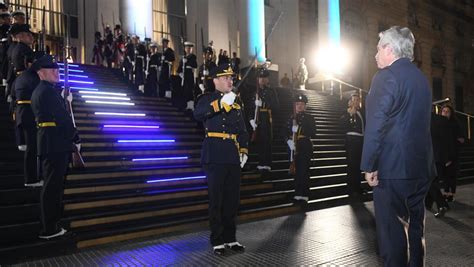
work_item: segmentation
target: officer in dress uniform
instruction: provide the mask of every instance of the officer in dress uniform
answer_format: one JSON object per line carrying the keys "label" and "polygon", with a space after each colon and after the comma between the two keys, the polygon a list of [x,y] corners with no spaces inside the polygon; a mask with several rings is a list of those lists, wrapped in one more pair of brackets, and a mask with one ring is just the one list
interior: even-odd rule
{"label": "officer in dress uniform", "polygon": [[97,31],[95,33],[95,41],[93,49],[93,52],[92,63],[94,63],[98,66],[103,66],[104,54],[104,41],[101,36],[101,32]]}
{"label": "officer in dress uniform", "polygon": [[125,46],[125,52],[124,67],[125,75],[129,82],[129,84],[133,84],[133,73],[135,62],[135,46],[137,42],[137,40],[136,36],[132,36],[127,42]]}
{"label": "officer in dress uniform", "polygon": [[358,200],[363,192],[361,186],[361,182],[362,176],[360,167],[363,143],[363,134],[365,122],[365,112],[361,110],[361,103],[359,94],[352,94],[348,104],[347,112],[341,116],[341,122],[346,132],[346,138],[345,142],[347,163],[348,193],[352,200]]}
{"label": "officer in dress uniform", "polygon": [[147,77],[145,89],[145,95],[147,96],[151,96],[156,97],[157,95],[158,83],[158,70],[161,59],[161,54],[157,52],[158,50],[157,44],[154,42],[150,44],[150,51],[149,60],[147,60]]}
{"label": "officer in dress uniform", "polygon": [[252,96],[252,98],[248,106],[250,108],[247,110],[250,124],[254,132],[256,131],[256,141],[258,149],[259,162],[257,168],[263,175],[263,179],[271,171],[272,143],[273,132],[272,125],[272,111],[278,110],[279,104],[277,95],[275,90],[269,86],[269,71],[264,68],[259,70],[258,77],[258,87],[256,94]]}
{"label": "officer in dress uniform", "polygon": [[159,96],[164,97],[171,98],[171,73],[172,65],[175,59],[175,55],[173,49],[168,47],[169,43],[169,39],[165,38],[162,38],[162,52],[160,68],[159,85]]}
{"label": "officer in dress uniform", "polygon": [[214,56],[212,47],[208,47],[204,49],[203,53],[204,61],[203,59],[203,64],[199,67],[198,74],[198,86],[201,92],[197,92],[199,93],[210,92],[214,92],[215,89],[212,77],[209,74],[214,71],[214,70],[217,66],[214,60]]}
{"label": "officer in dress uniform", "polygon": [[106,62],[108,68],[112,68],[113,56],[113,48],[114,36],[110,27],[110,25],[107,25],[104,31],[104,35],[103,46],[104,47],[103,51],[104,51],[103,55]]}
{"label": "officer in dress uniform", "polygon": [[37,142],[36,137],[37,131],[35,119],[31,106],[31,98],[33,91],[39,83],[40,81],[36,71],[38,70],[37,64],[33,63],[31,67],[21,73],[16,79],[14,83],[16,102],[15,114],[17,130],[24,136],[26,146],[26,150],[24,156],[24,171],[25,187],[35,187],[43,185],[43,181],[40,181],[40,177],[37,172]]}
{"label": "officer in dress uniform", "polygon": [[147,53],[145,45],[141,43],[137,43],[135,47],[135,67],[134,71],[135,79],[135,87],[142,93],[144,93],[145,81],[146,75],[145,73],[146,71]]}
{"label": "officer in dress uniform", "polygon": [[240,183],[241,169],[245,164],[248,158],[248,134],[246,130],[242,107],[235,102],[236,94],[232,92],[232,77],[234,73],[229,64],[218,66],[211,75],[216,88],[215,92],[202,94],[197,100],[194,116],[196,120],[204,122],[206,136],[202,145],[202,155],[201,162],[207,178],[209,198],[209,216],[211,232],[210,241],[215,254],[223,255],[226,248],[242,253],[246,249],[236,239],[236,220],[240,199]]}
{"label": "officer in dress uniform", "polygon": [[191,42],[184,42],[185,51],[185,55],[181,61],[178,68],[178,72],[180,76],[184,81],[182,82],[183,88],[184,98],[187,104],[186,109],[190,110],[194,110],[194,92],[195,84],[194,71],[197,67],[197,60],[196,55],[193,54],[193,50],[194,44]]}
{"label": "officer in dress uniform", "polygon": [[78,141],[78,136],[70,115],[66,108],[66,104],[59,91],[55,86],[59,81],[59,67],[50,55],[46,55],[38,59],[38,69],[37,73],[41,81],[33,92],[31,99],[31,106],[36,119],[37,127],[38,154],[40,158],[44,183],[40,196],[41,220],[42,229],[39,237],[43,239],[49,239],[64,235],[67,231],[58,225],[61,216],[64,181],[74,143]]}
{"label": "officer in dress uniform", "polygon": [[[6,86],[6,82],[8,71],[9,62],[8,61],[7,52],[10,42],[8,33],[10,29],[10,25],[11,17],[9,11],[1,11],[0,14],[0,70],[0,77],[2,86]],[[0,8],[2,8],[1,3]]]}
{"label": "officer in dress uniform", "polygon": [[295,192],[294,201],[305,205],[309,199],[309,192],[310,170],[311,160],[313,153],[313,146],[311,140],[316,134],[316,126],[314,117],[306,113],[306,105],[308,101],[306,95],[298,95],[295,99],[295,115],[291,116],[289,120],[288,119],[286,134],[288,147],[293,156],[295,171]]}
{"label": "officer in dress uniform", "polygon": [[16,24],[26,24],[26,15],[25,11],[19,9],[12,12],[11,15],[13,18],[13,23]]}

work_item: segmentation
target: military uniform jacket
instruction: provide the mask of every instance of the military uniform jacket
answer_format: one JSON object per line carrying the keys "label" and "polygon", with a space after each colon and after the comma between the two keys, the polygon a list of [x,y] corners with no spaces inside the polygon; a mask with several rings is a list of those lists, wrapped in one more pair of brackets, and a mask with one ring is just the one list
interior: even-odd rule
{"label": "military uniform jacket", "polygon": [[46,81],[40,81],[40,82],[33,92],[31,100],[32,102],[31,106],[37,123],[49,122],[53,122],[57,125],[54,127],[39,127],[37,133],[38,155],[47,155],[53,153],[70,152],[72,151],[73,139],[77,136],[77,132],[73,125],[72,120],[66,108],[64,99],[61,96],[58,90],[50,83]]}
{"label": "military uniform jacket", "polygon": [[[204,63],[199,67],[198,74],[198,84],[204,84],[206,91],[211,92],[215,91],[213,80],[211,76],[208,75],[213,71],[213,69],[217,67],[216,63],[213,61],[207,61],[205,65]],[[207,71],[207,75],[205,75],[204,71]]]}
{"label": "military uniform jacket", "polygon": [[[187,83],[191,83],[194,84],[194,69],[196,69],[198,65],[197,64],[197,60],[196,55],[192,54],[190,54],[186,56],[187,62],[184,64],[185,68],[184,74],[184,78]],[[180,60],[179,66],[178,69],[178,73],[182,73],[183,71],[183,60]]]}
{"label": "military uniform jacket", "polygon": [[353,115],[346,111],[342,116],[340,120],[341,123],[346,133],[355,135],[360,134],[360,136],[362,136],[365,123],[365,113],[363,110],[359,110]]}
{"label": "military uniform jacket", "polygon": [[172,65],[175,59],[175,55],[173,50],[170,48],[166,48],[163,52],[161,58],[161,65],[160,80],[169,80],[170,78],[171,71]]}
{"label": "military uniform jacket", "polygon": [[0,79],[6,79],[8,71],[9,62],[8,61],[7,53],[9,46],[9,40],[7,32],[9,31],[10,27],[10,25],[6,24],[2,24],[0,27],[0,75]]}
{"label": "military uniform jacket", "polygon": [[248,154],[248,143],[249,137],[246,130],[242,108],[239,104],[234,103],[229,110],[220,107],[220,100],[224,94],[217,92],[202,94],[198,99],[194,114],[195,119],[204,123],[206,134],[213,132],[232,134],[237,135],[237,140],[227,139],[212,137],[206,137],[203,142],[202,149],[201,164],[240,164],[240,153]]}
{"label": "military uniform jacket", "polygon": [[[315,137],[316,135],[316,129],[315,120],[313,116],[304,112],[296,114],[296,122],[299,127],[296,136],[297,136],[297,140],[296,144],[297,146],[299,142],[304,139],[310,140],[310,139]],[[294,116],[291,116],[288,121],[287,124],[285,136],[286,136],[287,140],[292,139],[293,135],[292,129]]]}
{"label": "military uniform jacket", "polygon": [[18,44],[18,42],[11,42],[7,50],[7,59],[8,63],[7,78],[6,76],[7,82],[12,82],[15,78],[16,77],[14,69],[12,60],[13,52]]}
{"label": "military uniform jacket", "polygon": [[149,75],[147,76],[151,77],[154,77],[154,80],[158,81],[158,68],[160,64],[161,56],[161,54],[159,53],[153,53],[155,54],[151,54],[148,63],[148,68],[147,68]]}
{"label": "military uniform jacket", "polygon": [[21,102],[26,101],[31,101],[31,97],[34,90],[38,84],[39,84],[40,80],[36,72],[30,69],[24,71],[21,75],[17,77],[14,83],[16,99],[17,99],[17,103],[15,111],[16,113],[16,126],[27,125],[31,127],[35,127],[35,117],[31,108],[31,104]]}
{"label": "military uniform jacket", "polygon": [[[273,111],[277,110],[279,106],[279,102],[276,91],[273,88],[269,87],[264,87],[259,90],[259,97],[262,101],[262,107],[260,107],[260,112],[259,117],[263,114],[269,114],[266,112],[262,112],[262,109],[269,109]],[[245,106],[249,107],[248,113],[249,119],[253,119],[255,114],[255,103],[256,95],[253,95],[250,102]]]}
{"label": "military uniform jacket", "polygon": [[146,67],[147,53],[145,46],[143,44],[139,44],[136,46],[135,55],[135,64],[136,62],[135,69],[135,73],[140,72],[144,72]]}

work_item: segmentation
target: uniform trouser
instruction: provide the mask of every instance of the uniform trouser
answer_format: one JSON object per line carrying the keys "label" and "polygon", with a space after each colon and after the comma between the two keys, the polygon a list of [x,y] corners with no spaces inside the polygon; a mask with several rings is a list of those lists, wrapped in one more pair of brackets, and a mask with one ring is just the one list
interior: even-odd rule
{"label": "uniform trouser", "polygon": [[363,141],[363,137],[361,136],[346,135],[346,145],[345,143],[346,149],[347,165],[348,187],[348,194],[361,194],[361,172],[360,168],[362,151]]}
{"label": "uniform trouser", "polygon": [[231,243],[236,241],[236,221],[238,209],[240,201],[240,188],[241,170],[239,164],[210,164],[202,166],[207,176],[209,200],[209,219],[211,232],[210,239],[211,245],[214,246],[220,245],[226,243]]}
{"label": "uniform trouser", "polygon": [[148,96],[156,97],[157,95],[157,91],[158,87],[157,82],[157,75],[155,71],[152,72],[154,73],[150,73],[147,78],[145,86],[145,95]]}
{"label": "uniform trouser", "polygon": [[431,183],[428,195],[426,197],[425,202],[425,206],[430,209],[434,201],[437,205],[438,209],[442,207],[447,207],[448,205],[441,192],[439,182],[439,178],[441,175],[443,164],[441,163],[436,163],[436,167],[437,169],[438,175]]}
{"label": "uniform trouser", "polygon": [[258,148],[259,166],[271,166],[272,160],[272,124],[270,123],[270,119],[268,113],[260,112],[259,116],[260,122],[257,129],[257,140],[256,140]]}
{"label": "uniform trouser", "polygon": [[195,87],[194,82],[194,78],[192,77],[185,77],[184,85],[183,86],[183,90],[184,98],[186,102],[195,100],[194,99],[194,89]]}
{"label": "uniform trouser", "polygon": [[41,156],[41,159],[44,182],[40,196],[42,234],[51,234],[56,233],[59,229],[58,223],[60,219],[62,211],[62,201],[64,184],[64,180],[68,166],[70,153],[67,152],[50,154]]}
{"label": "uniform trouser", "polygon": [[379,179],[379,184],[374,188],[373,195],[374,201],[377,236],[380,255],[384,261],[384,266],[423,266],[425,250],[424,241],[424,226],[425,214],[424,199],[429,189],[431,179],[426,178],[424,179],[407,179],[389,180]]}
{"label": "uniform trouser", "polygon": [[37,154],[37,138],[36,134],[37,130],[35,125],[23,125],[18,127],[23,134],[25,141],[26,146],[26,150],[24,154],[24,174],[25,184],[35,183],[40,180],[37,171],[38,167]]}
{"label": "uniform trouser", "polygon": [[458,168],[458,163],[455,161],[453,161],[452,164],[447,167],[443,167],[444,169],[443,175],[444,181],[444,190],[445,192],[449,192],[455,194],[456,192],[457,181],[456,179]]}
{"label": "uniform trouser", "polygon": [[313,152],[312,144],[309,138],[303,138],[299,140],[298,139],[297,144],[295,158],[295,166],[296,170],[295,177],[295,196],[302,196],[309,197],[310,168],[311,164],[311,160]]}
{"label": "uniform trouser", "polygon": [[171,91],[171,80],[167,79],[160,79],[159,82],[159,97],[165,97],[166,90],[167,91]]}

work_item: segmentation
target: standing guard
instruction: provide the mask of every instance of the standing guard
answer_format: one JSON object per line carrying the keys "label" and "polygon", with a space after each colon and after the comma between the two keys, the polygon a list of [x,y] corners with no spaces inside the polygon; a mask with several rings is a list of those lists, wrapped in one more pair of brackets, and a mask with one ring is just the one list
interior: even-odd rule
{"label": "standing guard", "polygon": [[217,66],[214,60],[213,61],[214,56],[212,47],[208,46],[210,47],[205,48],[203,52],[203,64],[199,67],[198,76],[198,86],[201,92],[198,93],[210,92],[214,92],[215,91],[215,87],[213,81],[213,79],[209,74],[214,71],[214,70]]}
{"label": "standing guard", "polygon": [[103,50],[103,58],[106,62],[108,68],[112,68],[114,44],[113,45],[114,39],[114,38],[113,34],[109,25],[107,25],[104,31]]}
{"label": "standing guard", "polygon": [[112,51],[113,49],[113,54],[112,56],[114,68],[119,68],[121,67],[124,60],[125,47],[125,43],[124,36],[122,33],[120,25],[116,25],[114,29],[114,35],[113,46]]}
{"label": "standing guard", "polygon": [[150,44],[150,54],[147,61],[147,69],[146,73],[147,75],[145,89],[145,95],[148,96],[156,97],[157,96],[158,84],[158,70],[161,59],[161,54],[157,52],[158,50],[157,44],[154,42]]}
{"label": "standing guard", "polygon": [[297,76],[299,83],[299,88],[304,90],[305,89],[305,85],[308,78],[308,72],[307,68],[305,64],[305,58],[300,58],[299,63],[297,74]]}
{"label": "standing guard", "polygon": [[104,42],[102,39],[101,33],[98,31],[96,32],[95,33],[95,41],[93,49],[93,52],[92,63],[95,63],[96,66],[102,66],[105,54],[104,53]]}
{"label": "standing guard", "polygon": [[135,63],[135,46],[137,42],[137,38],[136,36],[132,36],[127,42],[125,49],[124,69],[126,78],[128,79],[129,84],[133,84],[134,78],[133,76]]}
{"label": "standing guard", "polygon": [[287,142],[290,152],[290,158],[292,162],[290,169],[295,175],[295,191],[294,202],[305,205],[309,199],[309,191],[310,171],[311,159],[313,155],[313,146],[311,140],[316,134],[316,126],[314,117],[306,113],[306,105],[308,101],[306,95],[298,95],[295,99],[294,110],[294,114],[288,121],[286,134]]}
{"label": "standing guard", "polygon": [[203,94],[198,98],[194,116],[197,120],[203,122],[206,132],[206,136],[203,142],[201,162],[207,178],[209,198],[209,217],[211,232],[210,240],[215,255],[225,255],[225,248],[242,253],[246,248],[236,240],[236,223],[237,213],[240,201],[240,191],[241,169],[245,164],[248,158],[248,134],[246,130],[242,107],[235,102],[236,94],[232,92],[232,79],[233,71],[229,64],[218,66],[211,75],[216,88],[215,92]]}
{"label": "standing guard", "polygon": [[8,33],[10,29],[10,23],[11,19],[9,11],[0,11],[0,24],[1,22],[0,29],[0,77],[2,86],[6,87],[7,83],[6,78],[7,80],[8,68],[9,64],[7,54],[8,49],[10,44],[9,37]]}
{"label": "standing guard", "polygon": [[252,141],[257,143],[259,162],[257,168],[262,174],[262,178],[267,178],[267,176],[271,170],[272,156],[272,139],[273,135],[272,122],[272,111],[278,110],[279,104],[277,95],[275,90],[269,86],[269,71],[263,67],[258,73],[258,87],[254,96],[248,106],[249,107],[248,114],[250,118],[249,122],[253,130]]}
{"label": "standing guard", "polygon": [[361,187],[362,174],[360,168],[364,135],[363,134],[364,132],[365,112],[361,110],[361,103],[359,94],[352,94],[348,104],[347,112],[341,117],[341,122],[346,132],[346,139],[345,141],[347,164],[348,193],[352,201],[356,201],[361,198],[363,191]]}
{"label": "standing guard", "polygon": [[171,98],[171,73],[172,65],[175,59],[175,55],[173,49],[168,47],[169,43],[169,39],[165,38],[162,38],[162,52],[160,68],[159,85],[159,96],[164,97]]}
{"label": "standing guard", "polygon": [[62,200],[65,177],[69,162],[71,153],[75,147],[73,143],[79,140],[78,136],[70,115],[66,109],[66,104],[59,91],[55,86],[59,81],[59,67],[50,55],[46,55],[38,59],[38,75],[41,81],[33,92],[31,99],[31,104],[38,128],[37,132],[38,152],[41,161],[42,173],[44,180],[44,184],[40,193],[41,221],[42,228],[39,237],[43,239],[51,239],[64,235],[67,231],[58,225],[62,211]]}
{"label": "standing guard", "polygon": [[194,110],[194,92],[195,84],[194,71],[197,67],[197,60],[196,55],[193,54],[193,50],[194,44],[191,42],[184,42],[185,54],[183,58],[180,62],[178,69],[178,72],[182,80],[182,84],[184,96],[187,105],[186,109],[190,110]]}
{"label": "standing guard", "polygon": [[37,131],[35,119],[31,106],[31,97],[34,90],[39,83],[40,80],[36,72],[37,70],[37,63],[33,63],[31,67],[21,73],[16,79],[14,83],[16,102],[15,114],[17,131],[24,136],[26,146],[26,150],[24,156],[24,182],[26,187],[35,187],[43,185],[43,181],[40,180],[40,175],[38,174],[37,163]]}
{"label": "standing guard", "polygon": [[139,42],[135,45],[135,65],[134,70],[135,80],[134,78],[135,83],[135,87],[142,93],[144,93],[145,83],[146,74],[145,73],[146,69],[147,53],[145,45]]}

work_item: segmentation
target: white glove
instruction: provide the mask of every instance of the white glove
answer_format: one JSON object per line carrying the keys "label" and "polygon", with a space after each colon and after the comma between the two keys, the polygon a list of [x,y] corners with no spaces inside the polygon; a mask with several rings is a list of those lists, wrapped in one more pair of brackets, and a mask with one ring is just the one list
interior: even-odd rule
{"label": "white glove", "polygon": [[165,93],[165,97],[167,98],[171,98],[172,96],[172,91],[168,90],[170,91],[166,91]]}
{"label": "white glove", "polygon": [[27,147],[27,145],[18,145],[18,150],[20,151],[24,151],[22,152],[26,151]]}
{"label": "white glove", "polygon": [[299,126],[298,125],[294,125],[293,127],[292,125],[292,131],[293,133],[297,133],[298,131]]}
{"label": "white glove", "polygon": [[287,139],[287,143],[290,150],[294,151],[296,148],[293,140],[289,139],[288,141]]}
{"label": "white glove", "polygon": [[187,58],[183,58],[183,60],[182,58],[183,64],[187,63]]}
{"label": "white glove", "polygon": [[199,84],[199,87],[202,92],[206,91],[205,90],[204,84]]}
{"label": "white glove", "polygon": [[228,92],[230,93],[226,93],[221,99],[221,106],[224,103],[230,106],[234,103],[236,96],[237,95],[233,92]]}
{"label": "white glove", "polygon": [[165,56],[163,54],[161,57],[161,61],[164,61],[165,60]]}
{"label": "white glove", "polygon": [[135,66],[135,62],[133,60],[132,62],[132,66],[134,67]]}
{"label": "white glove", "polygon": [[69,93],[66,99],[67,99],[68,102],[72,103],[73,98],[72,93]]}
{"label": "white glove", "polygon": [[161,73],[162,68],[160,65],[158,68],[159,73],[160,71]]}
{"label": "white glove", "polygon": [[262,107],[262,100],[258,99],[255,100],[255,105],[258,107]]}
{"label": "white glove", "polygon": [[145,72],[145,76],[148,76],[149,75],[149,71],[147,69]]}
{"label": "white glove", "polygon": [[2,79],[2,85],[5,86],[7,85],[7,80],[6,79]]}
{"label": "white glove", "polygon": [[184,79],[184,73],[180,73],[178,74],[181,79]]}
{"label": "white glove", "polygon": [[74,145],[76,146],[78,152],[82,151],[81,150],[81,144],[79,143]]}
{"label": "white glove", "polygon": [[243,168],[246,163],[248,159],[248,155],[244,153],[240,153],[240,167]]}
{"label": "white glove", "polygon": [[209,75],[209,71],[207,70],[203,70],[203,76],[208,76]]}
{"label": "white glove", "polygon": [[187,108],[186,109],[190,110],[194,110],[194,101],[190,100],[191,101],[187,101]]}
{"label": "white glove", "polygon": [[8,95],[7,100],[8,103],[11,103],[12,101],[12,99],[11,95]]}
{"label": "white glove", "polygon": [[257,125],[254,119],[251,119],[249,122],[254,131],[256,130],[257,126]]}

